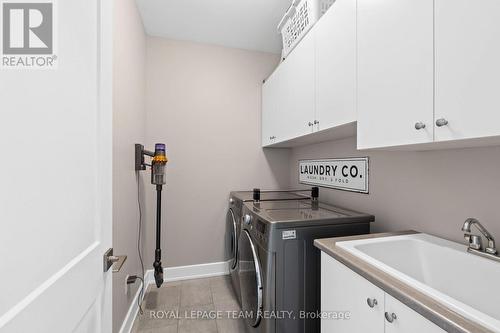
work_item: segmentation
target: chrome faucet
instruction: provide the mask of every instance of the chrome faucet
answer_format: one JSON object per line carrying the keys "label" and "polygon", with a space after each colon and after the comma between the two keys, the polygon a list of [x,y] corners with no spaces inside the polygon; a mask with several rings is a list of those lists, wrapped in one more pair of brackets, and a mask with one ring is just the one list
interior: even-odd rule
{"label": "chrome faucet", "polygon": [[[464,223],[462,229],[464,233],[464,237],[468,244],[468,252],[484,257],[495,260],[500,261],[500,257],[498,256],[498,252],[495,245],[495,241],[493,237],[486,229],[477,219],[473,218],[468,218]],[[481,236],[476,235],[472,234],[472,226],[475,226],[486,240],[487,244],[486,248],[483,248]]]}

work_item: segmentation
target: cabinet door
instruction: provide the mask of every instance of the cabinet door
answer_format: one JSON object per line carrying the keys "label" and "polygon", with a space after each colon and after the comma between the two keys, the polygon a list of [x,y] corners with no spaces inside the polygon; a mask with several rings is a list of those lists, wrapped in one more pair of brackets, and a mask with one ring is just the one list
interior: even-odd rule
{"label": "cabinet door", "polygon": [[356,120],[356,112],[355,108],[356,96],[356,0],[337,0],[324,15],[316,25],[316,119],[319,123],[316,129],[322,130],[352,122]]}
{"label": "cabinet door", "polygon": [[280,125],[282,129],[284,139],[292,139],[312,132],[314,127],[307,125],[314,120],[314,100],[315,96],[314,63],[315,41],[313,28],[302,40],[279,67],[280,81],[282,88],[279,104],[280,112],[283,116],[280,120]]}
{"label": "cabinet door", "polygon": [[[375,333],[384,333],[384,292],[342,264],[326,254],[322,253],[321,258],[321,312],[338,311],[350,311],[350,319],[346,320],[321,319],[321,333],[364,333],[368,332]],[[370,302],[373,307],[368,304]]]}
{"label": "cabinet door", "polygon": [[442,118],[448,120],[448,125],[434,128],[436,141],[492,136],[500,135],[500,100],[498,96],[500,89],[500,45],[498,41],[500,34],[500,0],[436,0],[435,54],[436,58],[436,107],[435,111],[436,119]]}
{"label": "cabinet door", "polygon": [[[433,64],[433,17],[434,11],[433,0],[358,0],[357,16],[358,72],[358,94],[357,98],[358,116],[358,145],[359,149],[433,142],[433,98],[434,90],[433,79],[434,75]],[[415,128],[416,123],[425,124],[425,128],[419,130]]]}
{"label": "cabinet door", "polygon": [[279,121],[278,116],[277,104],[278,102],[278,88],[275,73],[265,81],[262,87],[262,117],[261,121],[262,137],[262,145],[267,146],[273,143],[274,139],[273,138],[278,136],[276,132],[278,121]]}
{"label": "cabinet door", "polygon": [[279,66],[263,85],[262,90],[262,144],[265,146],[283,141],[285,141],[283,123],[287,116],[286,97],[286,82],[288,73],[285,71],[288,69]]}
{"label": "cabinet door", "polygon": [[385,333],[423,333],[421,332],[430,333],[444,333],[445,331],[419,314],[388,294],[385,294],[385,311],[390,315],[394,314],[396,318],[389,322],[386,318],[385,329]]}

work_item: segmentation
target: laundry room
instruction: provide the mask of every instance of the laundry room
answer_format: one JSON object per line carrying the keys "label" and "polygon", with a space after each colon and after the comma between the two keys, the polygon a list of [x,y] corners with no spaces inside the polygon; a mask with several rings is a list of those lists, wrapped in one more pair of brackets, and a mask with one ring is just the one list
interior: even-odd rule
{"label": "laundry room", "polygon": [[4,159],[0,195],[0,239],[1,271],[0,333],[38,332],[141,333],[385,333],[500,333],[500,311],[494,297],[499,294],[500,254],[494,239],[500,236],[500,121],[499,116],[500,62],[500,3],[493,0],[211,0],[76,0],[71,3],[52,0],[0,0],[2,60],[0,64],[0,140]]}

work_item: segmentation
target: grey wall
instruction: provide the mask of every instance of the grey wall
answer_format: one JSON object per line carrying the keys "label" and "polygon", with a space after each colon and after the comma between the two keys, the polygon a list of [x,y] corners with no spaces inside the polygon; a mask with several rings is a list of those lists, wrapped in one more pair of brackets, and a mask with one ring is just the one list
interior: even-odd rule
{"label": "grey wall", "polygon": [[320,188],[320,200],[373,214],[377,219],[373,226],[373,231],[387,231],[412,229],[437,235],[448,239],[463,242],[463,234],[460,229],[466,217],[477,217],[495,236],[500,237],[500,214],[497,206],[500,202],[500,147],[494,147],[412,152],[384,151],[362,152],[357,151],[355,137],[341,141],[324,143],[292,149],[290,164],[290,182],[293,187],[298,185],[298,159],[341,157],[370,156],[370,194],[366,195]]}
{"label": "grey wall", "polygon": [[[156,142],[167,143],[167,154],[170,160],[167,166],[167,185],[165,189],[163,206],[164,214],[162,239],[165,267],[225,261],[224,250],[225,217],[229,191],[238,189],[287,187],[289,179],[288,151],[271,151],[264,153],[260,146],[261,85],[280,59],[275,55],[194,43],[147,37],[147,142],[150,147]],[[150,185],[147,189],[148,220],[147,241],[147,263],[150,267],[153,260],[155,196],[154,187]]]}
{"label": "grey wall", "polygon": [[140,268],[137,251],[138,216],[136,179],[134,169],[134,143],[144,141],[145,105],[145,63],[146,39],[142,24],[134,0],[121,0],[114,7],[114,39],[113,50],[114,54],[113,111],[113,246],[116,254],[127,254],[128,258],[120,272],[113,275],[113,331],[118,332],[128,310],[139,283],[131,287],[127,295],[125,292],[125,275],[130,274],[139,274]]}

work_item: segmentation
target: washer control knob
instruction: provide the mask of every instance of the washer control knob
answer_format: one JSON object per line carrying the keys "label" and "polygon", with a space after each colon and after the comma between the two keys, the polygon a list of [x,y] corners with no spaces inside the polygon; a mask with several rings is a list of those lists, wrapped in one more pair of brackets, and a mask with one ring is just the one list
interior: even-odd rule
{"label": "washer control knob", "polygon": [[247,225],[250,225],[252,220],[252,216],[248,214],[245,214],[243,218],[243,222]]}
{"label": "washer control knob", "polygon": [[232,206],[234,203],[234,199],[232,197],[229,199],[229,202]]}

